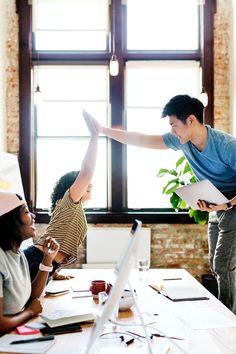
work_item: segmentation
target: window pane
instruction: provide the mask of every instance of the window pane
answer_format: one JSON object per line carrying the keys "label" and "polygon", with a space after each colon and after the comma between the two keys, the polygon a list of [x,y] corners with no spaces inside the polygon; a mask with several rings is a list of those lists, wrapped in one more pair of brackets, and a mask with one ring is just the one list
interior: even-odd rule
{"label": "window pane", "polygon": [[50,51],[69,50],[79,50],[90,51],[88,50],[98,51],[100,50],[105,51],[107,46],[106,41],[107,35],[106,31],[72,31],[74,30],[60,31],[61,30],[56,31],[38,30],[35,34],[36,50],[46,50]]}
{"label": "window pane", "polygon": [[58,65],[54,66],[40,66],[35,68],[35,88],[38,83],[42,92],[43,100],[46,101],[69,101],[87,102],[85,101],[107,102],[108,98],[108,68],[105,66],[80,65],[82,66],[74,65]]}
{"label": "window pane", "polygon": [[86,110],[90,113],[99,118],[101,124],[106,125],[107,107],[107,102],[78,102],[53,101],[49,102],[44,102],[37,107],[37,134],[40,136],[67,136],[88,135],[88,130],[84,123],[84,119],[82,115],[82,109]]}
{"label": "window pane", "polygon": [[127,0],[127,50],[193,50],[198,48],[198,0]]}
{"label": "window pane", "polygon": [[127,107],[152,107],[161,108],[169,99],[171,97],[177,94],[183,94],[188,93],[191,95],[198,97],[200,92],[200,63],[193,61],[155,61],[151,62],[128,62],[126,67],[127,101]]}
{"label": "window pane", "polygon": [[59,0],[55,1],[49,0],[34,0],[33,7],[33,17],[35,37],[36,46],[36,50],[104,50],[107,48],[108,28],[108,0]]}
{"label": "window pane", "polygon": [[[35,86],[39,83],[43,98],[42,103],[35,108],[36,116],[36,134],[35,139],[37,148],[36,153],[36,194],[37,196],[36,207],[44,209],[49,207],[49,200],[52,188],[55,182],[61,175],[74,169],[78,169],[83,158],[87,145],[89,133],[81,113],[82,107],[99,119],[106,126],[108,110],[108,69],[104,66],[70,66],[66,65],[62,66],[42,66],[35,68]],[[101,137],[98,167],[94,179],[98,188],[94,187],[93,196],[87,207],[105,208],[107,204],[107,161],[106,157],[107,151],[106,139]],[[43,138],[41,137],[55,137],[55,139]],[[80,152],[78,157],[76,152]],[[58,137],[66,137],[61,139]]]}
{"label": "window pane", "polygon": [[[73,170],[79,170],[87,148],[89,139],[85,139],[81,140],[77,139],[38,139],[37,144],[37,155],[36,159],[37,163],[37,188],[36,207],[41,209],[50,208],[50,196],[55,183],[62,175]],[[93,186],[92,194],[92,198],[85,207],[89,208],[106,208],[107,206],[106,200],[107,192],[107,169],[106,146],[106,142],[104,138],[100,138],[99,143],[97,165],[100,168],[96,168],[92,182]]]}
{"label": "window pane", "polygon": [[[200,90],[200,71],[199,64],[193,62],[189,63],[173,62],[156,62],[148,63],[141,62],[139,63],[128,63],[126,69],[126,74],[127,130],[138,131],[148,134],[162,134],[170,130],[168,119],[160,118],[163,106],[174,95],[187,93],[193,96],[198,97]],[[170,207],[169,198],[161,193],[167,177],[158,179],[156,176],[160,168],[173,168],[177,159],[182,156],[182,152],[175,152],[171,150],[160,151],[148,149],[142,149],[135,147],[127,146],[127,178],[128,208],[163,208]]]}

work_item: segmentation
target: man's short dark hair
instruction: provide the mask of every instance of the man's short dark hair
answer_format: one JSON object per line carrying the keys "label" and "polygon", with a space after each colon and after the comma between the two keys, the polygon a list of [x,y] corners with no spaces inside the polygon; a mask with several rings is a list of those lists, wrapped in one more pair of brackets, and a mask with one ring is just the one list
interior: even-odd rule
{"label": "man's short dark hair", "polygon": [[205,108],[201,101],[196,98],[192,97],[188,95],[177,95],[170,99],[168,103],[164,106],[163,111],[161,117],[163,118],[167,116],[176,116],[176,118],[180,120],[185,124],[187,119],[190,114],[194,115],[201,124],[203,124],[204,114],[204,108]]}

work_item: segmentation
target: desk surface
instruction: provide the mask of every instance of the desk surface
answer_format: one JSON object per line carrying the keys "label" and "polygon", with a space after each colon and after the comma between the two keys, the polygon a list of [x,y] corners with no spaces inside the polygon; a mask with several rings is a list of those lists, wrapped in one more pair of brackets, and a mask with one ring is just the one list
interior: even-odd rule
{"label": "desk surface", "polygon": [[[182,269],[150,269],[148,273],[148,280],[139,282],[137,270],[133,270],[130,278],[133,288],[136,288],[139,307],[140,311],[144,314],[145,323],[152,323],[152,326],[166,334],[168,336],[181,338],[184,340],[175,340],[171,341],[167,338],[153,338],[152,343],[153,353],[161,354],[163,352],[162,348],[167,345],[170,348],[168,352],[170,354],[184,353],[191,354],[236,354],[236,316],[221,303],[210,293],[195,279],[186,271]],[[187,286],[196,287],[203,295],[208,297],[210,300],[198,301],[194,301],[174,302],[159,294],[147,285],[151,283],[162,285],[172,282],[172,284],[180,282]],[[82,332],[60,335],[56,336],[56,343],[49,349],[48,354],[72,354],[83,353],[84,348],[88,340],[88,336],[91,330],[91,325],[84,323]],[[57,281],[57,283],[68,285],[78,284],[83,289],[88,289],[91,281],[95,279],[103,279],[113,284],[116,278],[113,271],[109,269],[68,269],[61,272],[71,274],[76,278],[66,281]],[[97,304],[91,297],[79,298],[72,298],[72,290],[69,294],[53,297],[44,297],[43,302],[44,311],[61,308],[68,301],[76,304],[98,308]],[[119,322],[126,324],[139,323],[136,307],[132,307],[129,311],[119,313]],[[132,345],[125,349],[124,353],[130,353]],[[181,278],[181,280],[162,280],[174,278]],[[143,348],[142,353],[148,353],[147,349]],[[193,325],[200,328],[198,329],[193,329]],[[153,334],[154,329],[150,329]],[[112,348],[109,354],[113,352]]]}

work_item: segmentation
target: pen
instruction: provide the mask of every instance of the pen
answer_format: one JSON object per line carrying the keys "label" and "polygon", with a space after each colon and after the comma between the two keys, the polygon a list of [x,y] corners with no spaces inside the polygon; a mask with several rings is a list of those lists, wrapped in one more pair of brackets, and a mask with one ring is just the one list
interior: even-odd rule
{"label": "pen", "polygon": [[126,341],[126,345],[128,346],[132,344],[134,342],[134,338],[129,339],[131,340]]}
{"label": "pen", "polygon": [[182,280],[182,278],[178,277],[180,278],[165,278],[161,279],[164,281],[168,281],[171,280],[169,281],[174,280]]}
{"label": "pen", "polygon": [[31,339],[21,340],[12,341],[10,344],[22,344],[27,343],[38,342],[52,340],[54,339],[54,336],[50,335],[52,336],[46,336],[34,338]]}

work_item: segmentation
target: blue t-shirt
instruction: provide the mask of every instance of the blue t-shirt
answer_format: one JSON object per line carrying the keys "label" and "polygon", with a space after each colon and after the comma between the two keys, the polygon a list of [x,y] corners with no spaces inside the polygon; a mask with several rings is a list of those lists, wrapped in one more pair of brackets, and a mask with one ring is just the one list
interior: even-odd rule
{"label": "blue t-shirt", "polygon": [[163,139],[166,146],[174,150],[182,150],[192,169],[196,177],[200,181],[207,178],[210,181],[222,192],[236,191],[236,139],[230,135],[212,128],[210,126],[206,126],[208,130],[208,141],[203,151],[198,151],[194,145],[190,142],[185,144],[181,144],[178,138],[170,133],[163,134]]}

